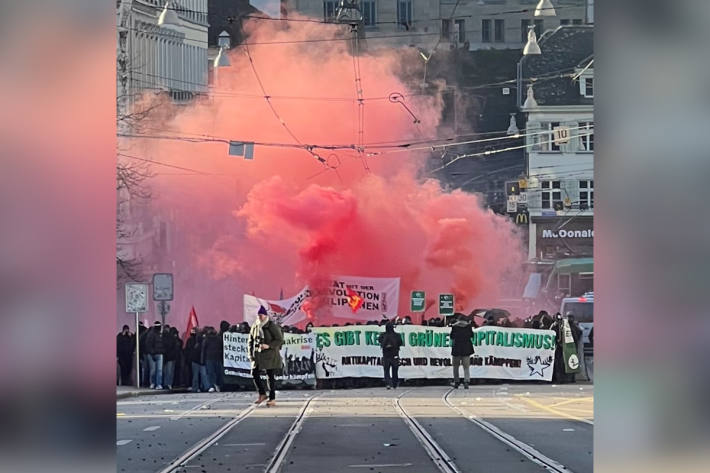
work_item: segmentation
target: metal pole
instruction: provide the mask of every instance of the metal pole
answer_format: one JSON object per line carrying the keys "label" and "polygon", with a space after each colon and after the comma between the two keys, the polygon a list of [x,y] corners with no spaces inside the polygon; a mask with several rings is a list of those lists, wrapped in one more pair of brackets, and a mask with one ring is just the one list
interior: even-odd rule
{"label": "metal pole", "polygon": [[140,359],[139,336],[139,314],[137,311],[135,314],[135,324],[136,346],[136,387],[140,390]]}

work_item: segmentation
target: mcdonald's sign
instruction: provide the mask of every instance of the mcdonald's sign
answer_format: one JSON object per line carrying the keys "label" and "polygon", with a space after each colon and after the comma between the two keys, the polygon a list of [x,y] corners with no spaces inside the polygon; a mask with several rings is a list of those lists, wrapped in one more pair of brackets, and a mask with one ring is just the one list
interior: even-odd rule
{"label": "mcdonald's sign", "polygon": [[515,223],[518,224],[528,224],[529,222],[529,214],[526,210],[522,212],[518,212],[515,217]]}

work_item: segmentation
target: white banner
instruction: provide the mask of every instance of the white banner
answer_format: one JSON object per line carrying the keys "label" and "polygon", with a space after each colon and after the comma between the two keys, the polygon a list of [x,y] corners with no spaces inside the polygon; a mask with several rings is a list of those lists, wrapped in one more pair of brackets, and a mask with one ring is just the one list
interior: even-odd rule
{"label": "white banner", "polygon": [[[311,382],[311,385],[315,380],[315,334],[296,334],[284,333],[284,343],[281,349],[281,356],[283,361],[282,373],[275,378],[288,384],[292,383],[297,384],[301,382]],[[248,334],[225,332],[223,336],[224,372],[228,375],[251,378],[251,364],[248,357]]]}
{"label": "white banner", "polygon": [[[471,358],[470,375],[475,378],[530,380],[551,380],[555,347],[553,331],[496,327],[482,327],[474,330],[474,354]],[[378,342],[379,335],[385,328],[377,326],[349,326],[332,328],[320,327],[314,329],[316,336],[316,378],[323,379],[350,377],[383,377],[382,352]],[[452,378],[450,328],[403,325],[395,329],[403,338],[404,343],[400,350],[399,377],[403,379],[424,378]]]}
{"label": "white banner", "polygon": [[400,278],[369,278],[350,276],[336,276],[326,287],[316,290],[305,287],[295,296],[282,300],[268,300],[244,294],[244,320],[251,324],[255,321],[260,306],[266,308],[273,320],[282,325],[294,325],[307,318],[303,305],[307,300],[317,316],[335,317],[366,321],[371,320],[381,320],[383,313],[389,318],[394,318],[398,312]]}

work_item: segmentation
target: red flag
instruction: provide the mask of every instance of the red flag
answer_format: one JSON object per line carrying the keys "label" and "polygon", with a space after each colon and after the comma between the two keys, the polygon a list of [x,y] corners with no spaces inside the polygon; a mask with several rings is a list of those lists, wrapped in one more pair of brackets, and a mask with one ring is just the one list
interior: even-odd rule
{"label": "red flag", "polygon": [[193,305],[189,314],[188,318],[186,331],[183,338],[183,342],[186,343],[190,335],[192,328],[199,327],[199,323],[197,317],[196,312]]}

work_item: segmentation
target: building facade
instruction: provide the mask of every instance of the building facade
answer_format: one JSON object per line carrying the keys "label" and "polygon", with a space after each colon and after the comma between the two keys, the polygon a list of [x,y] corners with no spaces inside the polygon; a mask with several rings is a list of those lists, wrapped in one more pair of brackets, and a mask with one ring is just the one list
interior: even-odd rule
{"label": "building facade", "polygon": [[[472,51],[482,49],[522,49],[527,41],[528,26],[533,25],[539,36],[546,30],[562,25],[577,25],[593,23],[593,0],[553,0],[557,16],[534,17],[533,12],[539,0],[463,0],[458,2],[450,0],[359,0],[356,2],[362,13],[366,37],[380,37],[375,46],[417,46],[425,48],[438,43],[439,47],[466,48]],[[335,21],[339,0],[284,0],[285,11],[297,13],[326,21]]]}
{"label": "building facade", "polygon": [[[521,110],[526,116],[525,132],[527,159],[527,183],[523,193],[525,204],[519,204],[518,212],[525,212],[529,220],[529,232],[528,255],[530,260],[558,263],[563,260],[591,261],[593,254],[594,230],[594,88],[593,27],[588,25],[569,25],[546,32],[539,41],[542,54],[535,56],[527,56],[523,59],[521,83],[527,85],[527,93]],[[591,271],[584,271],[579,274],[568,276],[557,290],[575,292],[591,289]]]}
{"label": "building facade", "polygon": [[168,93],[177,102],[185,102],[200,94],[207,93],[207,50],[208,43],[207,0],[179,0],[169,2],[171,11],[175,13],[179,24],[158,25],[158,19],[166,4],[165,0],[120,0],[118,4],[117,20],[118,46],[117,56],[118,62],[117,94],[119,98],[125,98],[125,107],[129,107],[143,92],[150,91]]}

